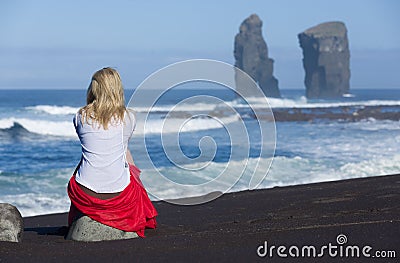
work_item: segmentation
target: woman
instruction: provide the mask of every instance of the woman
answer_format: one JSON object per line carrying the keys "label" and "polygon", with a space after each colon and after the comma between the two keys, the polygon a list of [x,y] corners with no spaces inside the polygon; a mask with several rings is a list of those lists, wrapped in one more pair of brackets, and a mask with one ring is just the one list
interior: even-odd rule
{"label": "woman", "polygon": [[136,124],[134,114],[125,107],[123,89],[120,77],[117,71],[111,68],[103,68],[94,74],[87,92],[87,105],[81,108],[75,116],[73,122],[82,147],[82,157],[68,185],[68,194],[71,200],[71,206],[69,214],[69,225],[82,214],[88,216],[92,219],[106,225],[128,232],[136,232],[139,236],[144,237],[144,228],[156,228],[155,217],[157,213],[139,179],[140,171],[134,164],[131,153],[128,148],[128,143]]}

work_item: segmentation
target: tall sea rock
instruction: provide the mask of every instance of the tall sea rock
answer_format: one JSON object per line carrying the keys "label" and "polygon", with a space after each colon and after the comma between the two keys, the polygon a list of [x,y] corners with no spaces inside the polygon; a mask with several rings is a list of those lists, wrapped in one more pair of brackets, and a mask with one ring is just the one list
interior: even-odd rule
{"label": "tall sea rock", "polygon": [[[268,57],[268,50],[267,45],[262,36],[262,22],[256,14],[253,14],[243,21],[239,28],[239,32],[235,37],[234,50],[235,66],[244,71],[256,81],[266,96],[271,97],[280,97],[280,94],[278,86],[278,80],[273,75],[273,64],[274,60]],[[236,84],[238,91],[243,92],[243,94],[251,96],[253,94],[248,94],[245,89],[240,83],[239,75],[237,73],[236,78]]]}
{"label": "tall sea rock", "polygon": [[347,30],[345,24],[341,22],[326,22],[308,29],[297,35],[303,52],[303,66],[305,70],[305,76],[306,96],[309,98],[332,98],[341,96],[349,91],[350,86],[349,82],[350,78],[350,73],[349,62],[350,58],[349,45],[347,35]]}

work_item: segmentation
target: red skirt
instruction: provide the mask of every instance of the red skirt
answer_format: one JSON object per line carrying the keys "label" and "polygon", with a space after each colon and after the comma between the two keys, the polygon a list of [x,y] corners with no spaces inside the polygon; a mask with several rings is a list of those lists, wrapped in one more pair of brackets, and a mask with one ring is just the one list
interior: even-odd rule
{"label": "red skirt", "polygon": [[106,225],[128,232],[136,232],[140,237],[144,237],[144,232],[145,228],[156,228],[156,219],[157,213],[147,194],[147,193],[140,180],[140,171],[135,165],[129,165],[130,171],[130,184],[117,196],[109,199],[103,200],[89,195],[84,192],[77,183],[74,176],[71,177],[68,187],[68,193],[71,203],[68,220],[70,226],[79,212],[80,212],[94,220]]}

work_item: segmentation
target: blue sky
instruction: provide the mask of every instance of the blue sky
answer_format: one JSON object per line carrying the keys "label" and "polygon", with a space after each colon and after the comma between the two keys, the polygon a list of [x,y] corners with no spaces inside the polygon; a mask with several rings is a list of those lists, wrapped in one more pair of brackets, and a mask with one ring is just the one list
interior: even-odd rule
{"label": "blue sky", "polygon": [[258,1],[182,1],[60,1],[40,0],[34,1],[2,0],[0,4],[0,65],[2,69],[0,73],[0,88],[85,88],[93,72],[104,66],[114,66],[121,72],[125,87],[134,88],[147,76],[158,69],[171,63],[190,58],[205,58],[221,60],[233,64],[233,41],[241,22],[252,13],[257,13],[263,21],[263,34],[269,48],[269,54],[275,61],[275,75],[279,80],[280,88],[303,88],[304,71],[302,67],[302,55],[298,43],[297,34],[319,23],[329,21],[343,21],[347,25],[351,51],[351,88],[400,88],[400,81],[398,77],[400,56],[400,2],[393,0],[347,0]]}

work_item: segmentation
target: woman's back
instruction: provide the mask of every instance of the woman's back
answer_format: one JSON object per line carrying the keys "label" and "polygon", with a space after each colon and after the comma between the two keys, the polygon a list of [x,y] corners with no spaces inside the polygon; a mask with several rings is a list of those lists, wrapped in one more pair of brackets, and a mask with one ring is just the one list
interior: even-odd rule
{"label": "woman's back", "polygon": [[122,191],[129,183],[129,169],[126,160],[126,151],[129,140],[135,127],[135,119],[133,113],[126,113],[123,121],[113,121],[106,129],[102,126],[95,123],[82,122],[82,115],[78,113],[74,118],[74,125],[82,146],[82,161],[76,175],[76,181],[80,184],[93,191],[99,193],[113,193]]}

